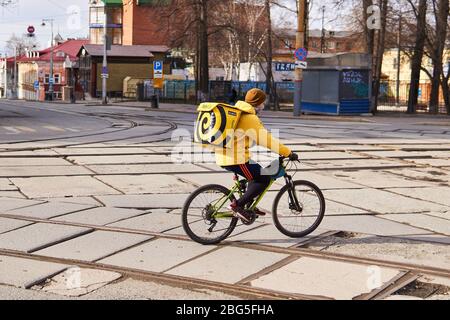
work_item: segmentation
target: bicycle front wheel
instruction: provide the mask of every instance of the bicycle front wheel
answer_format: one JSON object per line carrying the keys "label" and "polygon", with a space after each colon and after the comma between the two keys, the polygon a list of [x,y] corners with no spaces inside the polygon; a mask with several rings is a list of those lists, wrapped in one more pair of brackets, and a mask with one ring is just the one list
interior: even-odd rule
{"label": "bicycle front wheel", "polygon": [[185,231],[191,239],[201,244],[210,245],[219,243],[227,238],[233,231],[237,225],[238,219],[233,216],[230,209],[227,209],[235,198],[228,189],[220,185],[207,185],[197,190],[187,199],[182,212],[182,224]]}
{"label": "bicycle front wheel", "polygon": [[320,189],[313,183],[306,181],[293,181],[294,187],[287,185],[280,190],[274,201],[273,208],[273,217],[275,225],[279,231],[288,236],[294,238],[299,238],[304,237],[316,230],[322,221],[325,213],[326,206],[324,197]]}

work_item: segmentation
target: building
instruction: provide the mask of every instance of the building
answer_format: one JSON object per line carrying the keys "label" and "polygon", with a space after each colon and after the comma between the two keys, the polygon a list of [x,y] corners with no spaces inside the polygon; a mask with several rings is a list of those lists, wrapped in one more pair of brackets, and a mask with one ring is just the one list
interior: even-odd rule
{"label": "building", "polygon": [[[75,74],[70,70],[66,68],[69,61],[73,68],[78,59],[77,55],[80,49],[83,45],[88,43],[88,40],[79,40],[72,39],[62,42],[60,42],[52,48],[48,48],[43,50],[33,51],[28,51],[24,56],[17,59],[18,79],[17,83],[19,99],[36,100],[44,100],[49,91],[50,75],[50,62],[53,50],[53,85],[55,99],[61,99],[63,94],[63,87],[69,84],[71,76]],[[39,89],[37,89],[36,83],[39,85]]]}
{"label": "building", "polygon": [[[401,51],[400,58],[400,65],[398,65],[398,49],[394,48],[386,50],[383,57],[382,73],[383,77],[381,80],[381,94],[387,102],[394,102],[397,97],[397,81],[399,85],[399,100],[404,103],[408,100],[411,77],[411,58],[405,53]],[[427,73],[421,69],[419,85],[419,102],[427,104],[431,89],[431,80]],[[450,66],[450,49],[446,49],[444,53],[444,62],[443,70],[446,75],[449,72]],[[432,59],[425,55],[422,62],[422,65],[431,75],[433,71],[433,63]],[[440,96],[441,101],[443,104],[443,95]]]}
{"label": "building", "polygon": [[90,0],[90,16],[89,20],[90,34],[90,44],[103,44],[104,14],[106,9],[107,17],[107,31],[108,37],[113,45],[166,45],[168,41],[165,30],[167,24],[162,23],[162,13],[166,6],[170,5],[172,1],[168,0],[163,1],[157,0]]}
{"label": "building", "polygon": [[[108,61],[108,71],[109,77],[107,83],[107,91],[110,96],[122,96],[124,93],[124,81],[128,78],[147,80],[153,79],[153,62],[157,60],[160,61],[165,61],[169,48],[165,46],[133,45],[112,45],[110,50],[107,51]],[[80,49],[78,53],[79,61],[79,71],[80,79],[84,92],[92,97],[101,97],[102,79],[103,45],[85,44]],[[170,73],[170,64],[164,63],[164,74]]]}
{"label": "building", "polygon": [[14,87],[14,57],[8,57],[0,59],[0,97],[4,98],[8,98],[13,96],[13,92],[12,91]]}

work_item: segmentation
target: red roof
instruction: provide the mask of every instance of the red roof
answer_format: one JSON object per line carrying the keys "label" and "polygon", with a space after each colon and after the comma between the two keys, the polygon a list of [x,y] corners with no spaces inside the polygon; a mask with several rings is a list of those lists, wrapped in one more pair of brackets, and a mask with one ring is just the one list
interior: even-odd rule
{"label": "red roof", "polygon": [[[83,45],[88,44],[89,40],[85,39],[83,40],[68,40],[64,42],[53,47],[54,54],[53,55],[53,61],[65,61],[67,55],[71,61],[77,60],[77,55]],[[38,51],[40,56],[38,57],[31,58],[24,56],[18,59],[19,62],[45,61],[50,61],[51,55],[51,47]],[[58,55],[58,51],[64,53],[64,55]]]}

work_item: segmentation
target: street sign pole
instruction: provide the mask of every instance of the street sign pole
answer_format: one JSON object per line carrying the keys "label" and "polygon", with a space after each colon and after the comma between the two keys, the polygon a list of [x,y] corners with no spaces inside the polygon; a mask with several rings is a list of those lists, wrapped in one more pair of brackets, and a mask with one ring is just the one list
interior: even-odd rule
{"label": "street sign pole", "polygon": [[[306,0],[297,0],[298,8],[298,26],[296,36],[296,48],[303,48],[305,41],[305,26],[306,4]],[[300,68],[296,68],[295,75],[295,83],[294,106],[294,116],[300,116],[302,107],[301,104],[302,96],[302,92],[303,70]]]}

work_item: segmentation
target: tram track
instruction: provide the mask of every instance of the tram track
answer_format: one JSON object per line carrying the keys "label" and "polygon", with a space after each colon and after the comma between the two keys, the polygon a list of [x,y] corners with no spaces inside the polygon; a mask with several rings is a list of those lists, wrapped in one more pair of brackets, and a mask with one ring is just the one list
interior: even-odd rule
{"label": "tram track", "polygon": [[[284,254],[297,257],[306,257],[345,262],[371,266],[373,265],[401,270],[410,272],[423,274],[446,278],[450,278],[450,270],[434,267],[401,262],[354,256],[344,254],[328,252],[302,248],[293,246],[288,248],[279,247],[262,244],[251,243],[238,241],[226,240],[221,243],[221,246],[227,246],[275,253]],[[0,214],[0,217],[37,223],[44,223],[48,224],[70,226],[91,229],[91,232],[98,231],[105,231],[139,235],[145,235],[153,237],[152,240],[157,238],[174,240],[191,241],[186,235],[178,235],[167,233],[176,228],[166,230],[164,233],[118,227],[106,226],[69,222],[61,220],[52,220],[35,218],[23,216],[7,214]],[[314,238],[308,243],[315,243]],[[51,219],[56,219],[59,217],[55,217]],[[321,237],[317,237],[318,241]],[[0,250],[0,254],[4,251]]]}

